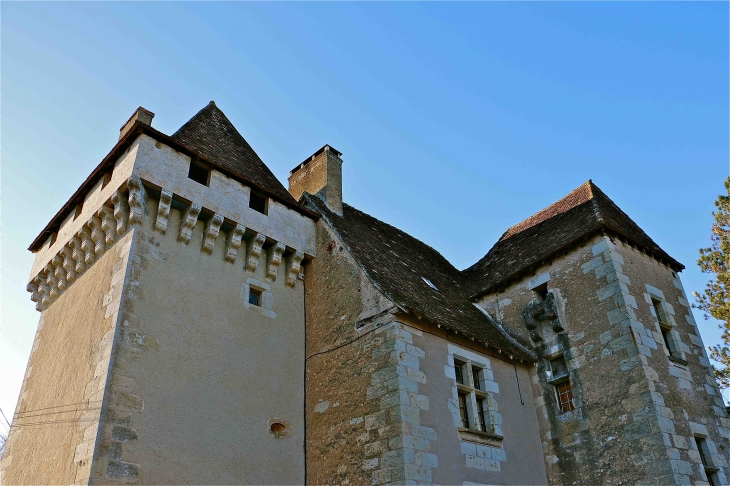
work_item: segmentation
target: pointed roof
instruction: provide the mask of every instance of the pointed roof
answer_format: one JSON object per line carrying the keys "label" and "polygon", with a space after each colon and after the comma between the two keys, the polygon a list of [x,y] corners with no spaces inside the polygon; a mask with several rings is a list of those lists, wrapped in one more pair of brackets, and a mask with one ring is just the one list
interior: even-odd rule
{"label": "pointed roof", "polygon": [[196,152],[209,163],[259,187],[284,202],[291,204],[297,204],[294,199],[241,135],[222,111],[212,101],[201,110],[172,135],[172,139]]}
{"label": "pointed roof", "polygon": [[377,289],[387,298],[403,310],[464,335],[488,344],[518,358],[533,362],[535,358],[528,343],[522,343],[502,326],[479,309],[470,301],[461,281],[461,273],[436,250],[404,232],[344,203],[342,216],[331,211],[320,198],[304,193],[304,202],[319,213],[347,247],[350,253]]}
{"label": "pointed roof", "polygon": [[560,200],[508,229],[482,259],[462,272],[474,297],[487,292],[504,282],[596,232],[605,231],[616,234],[648,252],[652,256],[680,272],[685,267],[666,253],[624,212],[597,186],[590,179]]}

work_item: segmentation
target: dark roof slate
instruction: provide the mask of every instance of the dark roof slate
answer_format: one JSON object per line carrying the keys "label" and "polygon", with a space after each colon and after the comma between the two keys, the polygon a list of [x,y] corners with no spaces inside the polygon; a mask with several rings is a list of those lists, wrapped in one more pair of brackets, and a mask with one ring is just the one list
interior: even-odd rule
{"label": "dark roof slate", "polygon": [[[304,194],[307,204],[321,214],[349,248],[350,252],[378,289],[398,306],[428,320],[480,341],[485,341],[509,354],[532,362],[535,357],[527,344],[519,342],[497,323],[489,318],[470,301],[460,282],[460,272],[434,249],[404,232],[344,203],[342,217],[331,211],[319,197]],[[435,285],[438,291],[431,288],[424,278]]]}
{"label": "dark roof slate", "polygon": [[632,242],[678,271],[685,267],[668,255],[625,213],[597,186],[590,180],[560,200],[518,224],[508,229],[482,259],[462,272],[465,283],[473,297],[491,290],[500,284],[597,231],[604,230],[615,233]]}
{"label": "dark roof slate", "polygon": [[222,111],[212,101],[201,110],[170,137],[197,153],[210,163],[231,173],[236,176],[258,185],[263,189],[284,202],[291,204],[297,204],[294,199],[241,135]]}

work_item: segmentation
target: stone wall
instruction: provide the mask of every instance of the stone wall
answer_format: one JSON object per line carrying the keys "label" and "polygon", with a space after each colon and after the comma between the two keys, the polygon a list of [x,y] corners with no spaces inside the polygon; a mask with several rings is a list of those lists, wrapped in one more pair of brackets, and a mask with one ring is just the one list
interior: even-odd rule
{"label": "stone wall", "polygon": [[[690,431],[691,423],[712,425],[717,432],[707,436],[712,446],[725,447],[718,433],[726,434],[727,419],[713,379],[709,377],[706,356],[677,276],[671,270],[640,251],[616,240],[599,236],[557,259],[500,293],[484,296],[479,304],[496,313],[517,331],[533,339],[542,357],[532,374],[536,410],[541,420],[541,432],[549,481],[554,484],[578,483],[599,483],[686,484],[705,479]],[[565,412],[559,409],[549,361],[562,355],[565,359],[574,396],[575,409]],[[650,296],[660,297],[673,326],[672,336],[687,364],[668,359]],[[547,300],[553,302],[555,319],[544,319],[550,312],[540,315]],[[725,465],[721,452],[716,458],[718,465]],[[540,296],[547,289],[549,299]],[[525,319],[526,313],[538,318]]]}
{"label": "stone wall", "polygon": [[129,233],[104,254],[42,313],[1,466],[3,484],[88,484],[102,414],[112,346],[117,325],[118,301],[112,303],[107,296],[121,291],[133,234]]}

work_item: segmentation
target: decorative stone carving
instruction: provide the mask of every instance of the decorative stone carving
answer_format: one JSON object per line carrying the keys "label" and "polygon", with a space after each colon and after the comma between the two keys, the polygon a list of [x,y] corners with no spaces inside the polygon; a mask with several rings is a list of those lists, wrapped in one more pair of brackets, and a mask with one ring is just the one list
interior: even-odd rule
{"label": "decorative stone carving", "polygon": [[258,233],[251,240],[247,242],[246,261],[245,267],[247,271],[252,273],[256,270],[259,258],[261,254],[263,245],[266,239],[265,235]]}
{"label": "decorative stone carving", "polygon": [[53,268],[53,272],[57,282],[57,286],[59,293],[66,289],[68,285],[67,284],[66,272],[63,266],[63,259],[59,252],[52,260],[51,263]]}
{"label": "decorative stone carving", "polygon": [[62,265],[66,273],[66,278],[69,284],[73,283],[75,281],[77,273],[76,272],[76,263],[73,257],[73,251],[69,242],[60,252],[63,257],[63,263]]}
{"label": "decorative stone carving", "polygon": [[94,249],[97,256],[101,256],[106,249],[106,237],[105,233],[102,228],[102,220],[97,216],[93,216],[88,223],[89,227],[91,230],[91,238],[95,244]]}
{"label": "decorative stone carving", "polygon": [[48,302],[49,303],[57,298],[59,294],[58,283],[58,279],[55,274],[55,270],[52,263],[49,263],[45,268],[46,280],[48,288],[49,289],[48,294],[50,298]]}
{"label": "decorative stone carving", "polygon": [[129,217],[129,224],[132,226],[141,226],[146,210],[146,205],[147,195],[142,182],[138,176],[133,175],[128,179],[129,201],[129,206],[130,210]]}
{"label": "decorative stone carving", "polygon": [[32,281],[28,283],[26,289],[31,295],[31,300],[36,304],[36,308],[39,312],[43,310],[41,300],[41,296],[39,292],[39,280],[36,276]]}
{"label": "decorative stone carving", "polygon": [[130,213],[128,204],[128,200],[124,195],[120,188],[113,194],[111,199],[114,206],[114,211],[113,213],[116,220],[116,229],[117,235],[122,235],[126,230],[128,217]]}
{"label": "decorative stone carving", "polygon": [[214,216],[206,223],[202,248],[202,251],[207,254],[211,253],[213,249],[220,232],[220,228],[223,222],[223,216],[215,213]]}
{"label": "decorative stone carving", "polygon": [[238,251],[242,243],[242,238],[246,229],[244,225],[238,224],[228,233],[226,244],[225,255],[225,260],[231,263],[234,263],[237,257]]}
{"label": "decorative stone carving", "polygon": [[165,234],[168,224],[173,192],[162,189],[161,192],[157,215],[155,225],[155,230],[163,234]]}
{"label": "decorative stone carving", "polygon": [[178,240],[186,244],[190,241],[198,217],[202,208],[201,205],[195,204],[193,203],[183,214],[179,237]]}
{"label": "decorative stone carving", "polygon": [[81,241],[81,249],[84,255],[84,261],[87,267],[93,264],[95,260],[94,244],[91,238],[91,231],[84,225],[77,234],[78,237]]}
{"label": "decorative stone carving", "polygon": [[301,252],[297,251],[288,256],[286,260],[286,264],[285,268],[286,272],[286,285],[290,287],[294,287],[296,280],[301,268],[301,264],[303,260],[304,254]]}
{"label": "decorative stone carving", "polygon": [[535,343],[543,340],[540,331],[540,325],[544,323],[551,325],[554,332],[559,333],[564,330],[558,314],[554,293],[548,293],[544,299],[535,298],[526,304],[522,311],[522,318],[525,326],[530,332],[530,336]]}
{"label": "decorative stone carving", "polygon": [[278,269],[281,263],[283,253],[287,247],[283,244],[278,242],[270,248],[267,252],[267,271],[266,278],[272,281],[275,281],[278,273]]}
{"label": "decorative stone carving", "polygon": [[41,302],[42,309],[46,308],[50,305],[51,301],[50,291],[47,278],[46,271],[42,270],[36,278],[38,281],[38,290]]}
{"label": "decorative stone carving", "polygon": [[117,240],[116,221],[113,214],[113,209],[107,206],[103,206],[97,211],[97,215],[101,220],[101,228],[105,234],[105,242],[107,246],[111,246]]}
{"label": "decorative stone carving", "polygon": [[77,276],[81,274],[85,271],[86,267],[84,251],[83,252],[81,239],[77,236],[73,236],[69,242],[69,245],[72,249],[72,257],[75,262],[75,268]]}

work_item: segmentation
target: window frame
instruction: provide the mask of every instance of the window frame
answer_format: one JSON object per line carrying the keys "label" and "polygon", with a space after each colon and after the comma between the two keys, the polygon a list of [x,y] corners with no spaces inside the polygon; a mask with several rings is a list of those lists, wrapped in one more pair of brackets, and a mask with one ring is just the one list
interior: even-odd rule
{"label": "window frame", "polygon": [[[549,377],[548,381],[553,387],[554,393],[559,414],[562,415],[569,413],[578,408],[575,397],[570,378],[570,374],[564,354],[562,353],[546,359],[548,360]],[[563,402],[563,396],[568,396],[567,401]],[[558,375],[555,374],[556,369],[562,373]]]}
{"label": "window frame", "polygon": [[720,483],[717,473],[720,469],[714,465],[711,455],[712,453],[709,446],[709,442],[706,437],[694,436],[695,443],[697,447],[698,454],[708,482],[712,486],[719,485]]}
{"label": "window frame", "polygon": [[[480,411],[478,407],[487,403],[488,397],[487,391],[482,389],[482,382],[484,366],[480,364],[473,364],[471,360],[465,358],[454,356],[453,361],[459,406],[460,414],[462,422],[462,429],[472,432],[483,433],[493,435],[494,433],[487,415],[483,409]],[[464,413],[462,413],[462,396],[465,407]],[[483,419],[484,423],[480,423],[480,419]],[[466,415],[466,425],[464,418]],[[475,382],[476,377],[479,381]]]}

